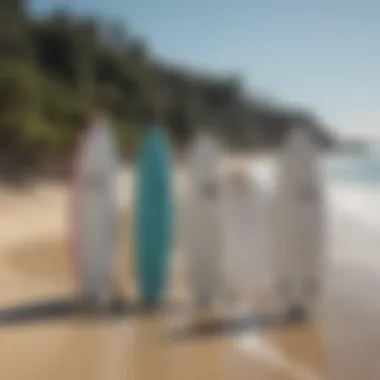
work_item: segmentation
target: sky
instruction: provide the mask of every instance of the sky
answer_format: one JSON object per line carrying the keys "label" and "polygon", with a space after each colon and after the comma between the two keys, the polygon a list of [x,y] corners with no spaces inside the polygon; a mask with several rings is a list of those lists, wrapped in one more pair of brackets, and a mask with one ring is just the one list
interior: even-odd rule
{"label": "sky", "polygon": [[380,0],[128,0],[29,0],[30,10],[36,14],[43,14],[57,7],[67,7],[82,14],[93,14],[110,21],[114,20],[125,24],[126,29],[146,39],[151,50],[172,62],[228,74],[233,73],[241,74],[247,91],[253,94],[273,96],[283,102],[309,107],[330,128],[345,134],[355,135],[380,136]]}

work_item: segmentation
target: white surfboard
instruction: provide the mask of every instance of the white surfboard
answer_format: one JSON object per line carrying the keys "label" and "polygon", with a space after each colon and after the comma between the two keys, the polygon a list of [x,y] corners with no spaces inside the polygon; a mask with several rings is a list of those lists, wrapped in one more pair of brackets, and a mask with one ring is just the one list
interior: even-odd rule
{"label": "white surfboard", "polygon": [[229,173],[226,183],[225,219],[224,250],[225,254],[224,261],[225,276],[228,292],[235,298],[239,298],[257,307],[263,297],[267,295],[269,286],[270,264],[267,248],[267,234],[266,207],[264,193],[259,184],[255,182],[253,177],[247,170],[239,169]]}
{"label": "white surfboard", "polygon": [[104,123],[93,123],[85,132],[79,144],[77,153],[74,163],[75,168],[73,194],[73,202],[71,208],[71,215],[74,261],[76,262],[77,278],[82,296],[86,301],[103,304],[109,302],[112,296],[112,265],[114,257],[116,240],[117,202],[117,163],[115,147],[109,130]]}
{"label": "white surfboard", "polygon": [[278,158],[278,178],[274,198],[272,219],[273,225],[273,249],[275,264],[277,294],[287,311],[308,312],[319,292],[323,259],[324,228],[322,183],[319,171],[318,150],[311,140],[307,132],[301,129],[294,129],[285,141],[283,150]]}
{"label": "white surfboard", "polygon": [[188,167],[188,180],[187,193],[185,198],[186,228],[185,244],[186,276],[191,294],[197,304],[211,304],[219,294],[221,288],[222,274],[222,238],[223,234],[222,227],[222,176],[220,164],[220,147],[216,139],[212,135],[202,132],[196,138],[190,152]]}

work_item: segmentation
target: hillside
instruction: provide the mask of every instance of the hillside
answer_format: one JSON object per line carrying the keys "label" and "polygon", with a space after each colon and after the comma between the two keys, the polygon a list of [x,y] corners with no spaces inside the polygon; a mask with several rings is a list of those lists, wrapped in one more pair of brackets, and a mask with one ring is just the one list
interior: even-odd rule
{"label": "hillside", "polygon": [[148,122],[156,120],[166,125],[174,143],[178,146],[185,144],[195,129],[210,126],[235,148],[251,149],[276,146],[293,123],[304,123],[326,147],[334,141],[316,117],[306,111],[277,106],[261,99],[259,95],[251,97],[244,93],[240,77],[220,77],[194,69],[181,68],[159,60],[151,53],[148,46],[122,25],[101,22],[93,18],[80,17],[63,10],[54,13],[43,19],[34,19],[28,13],[24,2],[20,0],[2,0],[0,4],[0,52],[2,56],[0,64],[0,162],[3,173],[10,170],[54,166],[66,162],[73,148],[73,143],[78,133],[90,116],[98,114],[106,115],[114,127],[123,151],[133,153],[142,128]]}

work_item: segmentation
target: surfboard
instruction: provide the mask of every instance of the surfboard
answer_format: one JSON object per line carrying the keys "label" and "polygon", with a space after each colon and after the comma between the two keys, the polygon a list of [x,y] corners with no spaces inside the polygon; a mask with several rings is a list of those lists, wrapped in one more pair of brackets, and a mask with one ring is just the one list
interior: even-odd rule
{"label": "surfboard", "polygon": [[188,185],[186,197],[186,216],[184,220],[186,224],[186,240],[185,244],[186,276],[191,295],[196,304],[202,307],[210,304],[220,292],[222,284],[222,238],[223,234],[222,225],[223,212],[222,208],[223,196],[223,179],[220,164],[221,147],[215,137],[208,133],[202,132],[197,135],[189,151],[188,166]]}
{"label": "surfboard", "polygon": [[224,208],[225,208],[224,259],[225,274],[228,291],[232,298],[241,300],[256,307],[260,307],[261,300],[267,295],[269,284],[270,262],[267,247],[266,201],[263,190],[251,174],[244,168],[239,167],[228,173],[226,185]]}
{"label": "surfboard", "polygon": [[116,239],[117,201],[117,162],[116,151],[110,131],[106,124],[102,122],[96,121],[89,125],[79,139],[77,150],[74,160],[74,171],[72,191],[72,200],[70,206],[70,214],[71,236],[73,257],[75,261],[76,276],[80,287],[80,292],[85,302],[92,304],[105,304],[111,300],[113,288],[112,279],[112,263],[114,258]]}
{"label": "surfboard", "polygon": [[134,260],[136,272],[136,277],[142,300],[146,305],[157,305],[162,301],[169,273],[169,263],[172,246],[172,231],[173,217],[171,163],[168,145],[165,133],[159,126],[152,126],[145,134],[142,139],[140,154],[138,159],[135,198],[134,256]]}
{"label": "surfboard", "polygon": [[283,300],[285,308],[291,313],[308,313],[313,305],[319,292],[323,260],[324,226],[323,190],[318,158],[318,150],[306,131],[296,127],[285,140],[283,150],[279,157],[278,176],[276,190],[274,195],[273,246],[276,265],[277,288],[279,298]]}

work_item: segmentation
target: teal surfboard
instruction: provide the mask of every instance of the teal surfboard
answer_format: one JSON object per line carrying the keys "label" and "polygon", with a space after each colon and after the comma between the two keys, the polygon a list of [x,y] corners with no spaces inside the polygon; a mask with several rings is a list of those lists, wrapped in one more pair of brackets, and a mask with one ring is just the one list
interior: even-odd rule
{"label": "teal surfboard", "polygon": [[165,132],[158,127],[152,126],[145,134],[142,140],[140,154],[138,161],[136,181],[135,204],[134,259],[135,263],[136,277],[142,300],[146,305],[158,304],[162,299],[168,278],[170,254],[172,243],[172,210],[171,167]]}

